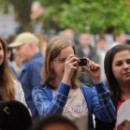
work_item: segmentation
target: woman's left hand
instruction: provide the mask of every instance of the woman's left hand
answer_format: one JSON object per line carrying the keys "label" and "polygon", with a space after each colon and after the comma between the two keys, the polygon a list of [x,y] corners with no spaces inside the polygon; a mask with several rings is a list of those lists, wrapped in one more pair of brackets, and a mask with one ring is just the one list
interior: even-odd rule
{"label": "woman's left hand", "polygon": [[88,62],[89,63],[85,66],[83,66],[83,70],[87,72],[93,80],[94,83],[97,84],[101,82],[101,72],[100,65],[91,60],[87,58]]}

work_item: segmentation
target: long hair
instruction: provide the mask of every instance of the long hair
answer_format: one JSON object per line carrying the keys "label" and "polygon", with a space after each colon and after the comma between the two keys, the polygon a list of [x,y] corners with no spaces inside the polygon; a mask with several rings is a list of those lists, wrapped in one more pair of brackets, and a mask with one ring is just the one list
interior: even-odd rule
{"label": "long hair", "polygon": [[121,99],[121,90],[117,81],[114,75],[112,70],[112,66],[113,60],[116,54],[119,52],[126,50],[130,51],[130,45],[117,45],[115,46],[109,50],[106,54],[104,62],[104,66],[105,72],[107,79],[108,85],[114,99],[117,100]]}
{"label": "long hair", "polygon": [[[73,48],[74,52],[75,55],[75,50],[72,42],[61,37],[58,37],[54,39],[49,43],[48,44],[48,45],[46,49],[44,66],[42,76],[42,84],[43,86],[48,85],[52,87],[53,89],[54,85],[53,87],[53,82],[55,78],[55,74],[53,70],[51,68],[51,62],[54,61],[55,58],[57,58],[61,51],[67,47],[70,46]],[[75,71],[75,73],[72,78],[71,83],[72,83],[72,87],[76,88],[79,87],[78,75],[78,71]]]}
{"label": "long hair", "polygon": [[7,44],[0,36],[0,44],[2,45],[4,53],[4,57],[3,62],[0,66],[0,95],[3,100],[6,98],[6,100],[13,100],[15,97],[14,81],[15,78],[11,72],[11,71],[8,65],[7,52]]}

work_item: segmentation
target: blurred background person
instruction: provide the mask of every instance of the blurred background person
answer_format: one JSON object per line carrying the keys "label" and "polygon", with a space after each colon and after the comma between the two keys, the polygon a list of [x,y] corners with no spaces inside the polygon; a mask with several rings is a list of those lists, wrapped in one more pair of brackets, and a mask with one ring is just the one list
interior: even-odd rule
{"label": "blurred background person", "polygon": [[116,45],[122,45],[127,43],[127,39],[125,34],[121,33],[119,34],[115,34],[114,37],[114,41],[109,48],[109,49],[115,46]]}
{"label": "blurred background person", "polygon": [[20,56],[16,54],[15,49],[13,53],[14,53],[14,59],[11,63],[12,68],[14,69],[18,78],[20,77],[21,72],[21,68],[23,63],[20,57],[18,57]]}
{"label": "blurred background person", "polygon": [[44,29],[43,26],[44,28],[42,21],[43,17],[42,17],[44,13],[44,9],[42,5],[41,5],[39,1],[33,1],[32,3],[30,12],[31,12],[30,16],[31,22],[31,27],[33,32],[36,33],[43,33]]}
{"label": "blurred background person", "polygon": [[34,34],[38,37],[39,41],[39,49],[43,56],[44,58],[46,49],[47,44],[47,40],[46,36],[45,36],[42,34]]}
{"label": "blurred background person", "polygon": [[75,41],[75,35],[74,31],[70,28],[68,28],[64,30],[59,33],[59,36],[63,37],[69,39],[67,40]]}
{"label": "blurred background person", "polygon": [[106,54],[107,48],[108,45],[106,40],[104,36],[100,36],[97,41],[96,43],[97,53],[99,56],[99,61],[98,61],[101,66],[101,77],[102,81],[104,81],[105,83],[106,79],[106,78],[104,70],[104,59]]}
{"label": "blurred background person", "polygon": [[[88,58],[96,62],[97,64],[99,61],[99,56],[96,51],[95,47],[93,47],[93,45],[91,43],[91,35],[87,33],[81,33],[79,36],[78,40],[78,44],[74,47],[76,47],[76,53],[79,58],[87,57]],[[92,84],[93,86],[93,82],[89,75],[86,73],[82,73],[80,79],[82,83],[83,81],[83,83],[91,86]]]}
{"label": "blurred background person", "polygon": [[[16,64],[20,62],[15,62],[21,59],[19,59],[15,60],[15,54],[12,49],[8,47],[8,45],[7,46],[7,52],[8,62],[11,69],[11,70],[16,77],[18,78],[19,77],[19,73],[18,72],[20,71],[20,67]],[[11,35],[7,40],[6,38],[7,44],[9,44],[12,43],[15,37],[15,35]],[[13,63],[14,63],[14,64],[13,65]]]}
{"label": "blurred background person", "polygon": [[35,106],[32,99],[32,89],[35,87],[40,85],[41,81],[41,71],[43,64],[43,56],[40,51],[39,48],[39,39],[33,34],[29,32],[24,32],[20,34],[15,38],[14,43],[10,44],[9,47],[14,48],[15,48],[16,52],[16,55],[19,55],[19,59],[20,57],[23,63],[21,70],[20,81],[22,85],[25,95],[26,102],[31,111],[33,120],[35,121],[39,119],[39,116]]}

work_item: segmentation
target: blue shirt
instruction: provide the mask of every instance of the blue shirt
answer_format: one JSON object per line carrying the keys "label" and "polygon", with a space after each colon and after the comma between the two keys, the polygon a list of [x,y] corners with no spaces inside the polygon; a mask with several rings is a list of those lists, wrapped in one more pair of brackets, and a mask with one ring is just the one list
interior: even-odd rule
{"label": "blue shirt", "polygon": [[18,76],[11,62],[9,60],[8,62],[9,66],[11,70],[11,71],[18,80]]}
{"label": "blue shirt", "polygon": [[41,81],[41,72],[43,64],[43,57],[41,53],[37,53],[39,54],[34,55],[30,61],[26,63],[22,66],[22,71],[20,77],[20,81],[22,85],[25,96],[25,99],[28,106],[31,111],[33,120],[37,120],[39,117],[38,111],[37,110],[33,102],[32,97],[32,89],[35,87],[40,85]]}
{"label": "blue shirt", "polygon": [[[111,100],[109,91],[106,88],[103,83],[102,83],[95,85],[95,87],[89,87],[82,85],[81,88],[82,92],[84,96],[88,107],[89,113],[89,130],[93,130],[94,129],[93,126],[92,114],[94,113],[96,117],[102,121],[107,122],[113,122],[115,119],[115,108]],[[41,117],[43,117],[50,114],[62,113],[62,112],[67,100],[70,88],[71,87],[63,83],[61,83],[57,91],[55,96],[53,97],[52,91],[50,87],[48,86],[44,87],[40,87],[34,88],[32,94],[34,102]]]}

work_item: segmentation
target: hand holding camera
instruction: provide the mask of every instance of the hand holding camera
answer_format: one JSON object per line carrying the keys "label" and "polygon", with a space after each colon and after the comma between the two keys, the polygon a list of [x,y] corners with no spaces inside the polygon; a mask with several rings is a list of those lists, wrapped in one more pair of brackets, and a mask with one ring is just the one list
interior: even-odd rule
{"label": "hand holding camera", "polygon": [[85,73],[85,70],[90,76],[93,80],[95,84],[96,83],[99,83],[101,79],[100,78],[101,74],[100,65],[91,60],[87,58],[80,58],[78,63],[79,67],[80,65]]}
{"label": "hand holding camera", "polygon": [[86,66],[88,63],[88,59],[84,58],[79,58],[78,65],[81,66]]}

